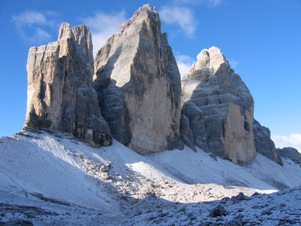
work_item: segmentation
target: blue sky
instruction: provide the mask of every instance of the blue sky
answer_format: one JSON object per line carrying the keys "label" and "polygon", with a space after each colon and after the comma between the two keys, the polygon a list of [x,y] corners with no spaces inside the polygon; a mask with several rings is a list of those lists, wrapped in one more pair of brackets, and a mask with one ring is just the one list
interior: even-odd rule
{"label": "blue sky", "polygon": [[155,6],[160,14],[162,25],[162,31],[168,33],[169,42],[178,61],[179,67],[183,73],[195,60],[197,55],[202,49],[216,46],[220,48],[234,69],[238,73],[249,88],[255,101],[255,117],[261,124],[270,128],[274,140],[278,146],[292,145],[301,150],[301,74],[300,70],[301,60],[301,0],[187,0],[153,1],[135,0],[127,1],[121,0],[107,1],[91,0],[87,1],[71,0],[0,0],[1,51],[0,98],[0,136],[12,134],[22,129],[26,110],[26,96],[27,82],[26,65],[28,50],[31,46],[46,44],[57,39],[58,30],[61,22],[68,22],[73,26],[84,23],[90,27],[93,37],[94,49],[95,53],[110,35],[117,31],[120,24],[131,16],[142,5],[148,3]]}

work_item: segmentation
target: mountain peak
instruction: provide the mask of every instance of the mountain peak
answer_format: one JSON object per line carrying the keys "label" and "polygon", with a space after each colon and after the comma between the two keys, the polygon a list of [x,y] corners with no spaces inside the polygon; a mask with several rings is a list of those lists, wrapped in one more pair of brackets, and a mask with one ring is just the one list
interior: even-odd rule
{"label": "mountain peak", "polygon": [[[254,102],[250,92],[239,76],[234,73],[225,57],[220,49],[216,47],[202,50],[197,57],[197,62],[193,64],[188,75],[182,79],[182,96],[185,102],[182,109],[183,118],[187,118],[182,127],[185,133],[183,139],[189,140],[186,144],[193,147],[195,145],[204,150],[215,154],[220,157],[227,158],[234,162],[244,164],[253,160],[256,154],[254,141],[253,128],[253,120]],[[194,117],[196,113],[199,117]],[[189,131],[192,131],[192,137]]]}
{"label": "mountain peak", "polygon": [[198,70],[201,70],[206,68],[211,70],[213,74],[214,73],[217,72],[221,65],[227,65],[230,69],[230,66],[228,62],[222,52],[218,47],[213,46],[208,49],[203,49],[197,56],[197,62],[191,66],[190,71],[191,72]]}
{"label": "mountain peak", "polygon": [[136,11],[130,19],[122,24],[120,29],[117,35],[120,36],[125,29],[131,26],[135,26],[143,24],[151,23],[159,26],[160,29],[161,24],[158,12],[157,12],[155,7],[154,7],[149,4],[145,4]]}
{"label": "mountain peak", "polygon": [[63,22],[60,27],[59,31],[58,38],[57,40],[59,41],[60,39],[67,38],[71,38],[73,36],[72,33],[71,25],[69,23],[65,22]]}
{"label": "mountain peak", "polygon": [[132,17],[122,25],[118,33],[112,36],[97,54],[95,58],[95,72],[93,84],[99,96],[99,100],[103,115],[110,126],[113,136],[120,142],[140,153],[154,152],[172,149],[181,145],[179,137],[181,84],[179,71],[171,48],[168,43],[166,34],[161,34],[161,25],[159,16],[155,8],[149,5],[144,5],[136,11]]}
{"label": "mountain peak", "polygon": [[93,66],[92,44],[91,35],[87,27],[83,25],[73,28],[67,23],[63,23],[60,28],[57,42],[52,42],[45,46],[34,47],[29,50],[27,65],[28,79],[28,85],[27,110],[24,128],[51,130],[67,132],[73,134],[74,136],[87,142],[94,146],[105,145],[109,145],[112,141],[109,128],[101,115],[96,93],[92,86]]}

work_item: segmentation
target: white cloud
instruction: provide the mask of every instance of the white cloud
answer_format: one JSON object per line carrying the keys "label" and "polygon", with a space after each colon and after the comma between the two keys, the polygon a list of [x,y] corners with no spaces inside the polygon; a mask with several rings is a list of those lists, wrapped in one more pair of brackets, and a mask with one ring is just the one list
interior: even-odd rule
{"label": "white cloud", "polygon": [[42,13],[35,11],[28,11],[21,13],[22,14],[12,16],[13,21],[19,26],[25,26],[37,24],[45,24],[47,23],[47,19],[46,18]]}
{"label": "white cloud", "polygon": [[86,18],[82,18],[81,21],[89,27],[92,34],[93,44],[93,50],[94,56],[98,50],[104,45],[108,38],[116,32],[119,28],[122,23],[126,20],[124,11],[123,11],[111,14],[106,14],[102,12],[97,12],[94,16]]}
{"label": "white cloud", "polygon": [[205,4],[210,7],[215,7],[219,6],[222,2],[224,0],[174,0],[175,3],[180,4],[195,4],[193,5],[201,4]]}
{"label": "white cloud", "polygon": [[188,74],[189,70],[191,66],[194,62],[195,60],[189,56],[183,55],[177,55],[175,56],[178,66],[181,76],[182,77],[187,74]]}
{"label": "white cloud", "polygon": [[51,35],[49,32],[54,26],[56,24],[54,19],[53,19],[57,14],[51,11],[43,13],[42,12],[34,11],[25,11],[20,14],[12,16],[12,20],[16,27],[18,33],[25,42],[29,44],[39,44],[44,43],[50,40],[51,40]]}
{"label": "white cloud", "polygon": [[276,147],[282,148],[285,147],[292,147],[298,149],[298,150],[301,154],[301,134],[291,134],[288,136],[280,136],[276,135],[272,136],[272,139],[275,143]]}
{"label": "white cloud", "polygon": [[31,38],[32,42],[34,42],[41,43],[45,41],[43,40],[49,40],[51,39],[51,35],[44,30],[40,28],[37,28],[35,31],[35,33],[33,37]]}
{"label": "white cloud", "polygon": [[221,4],[222,2],[222,0],[208,0],[206,1],[209,6],[215,7]]}
{"label": "white cloud", "polygon": [[197,21],[194,17],[192,12],[190,9],[183,7],[163,7],[160,11],[159,13],[162,20],[164,22],[168,24],[174,24],[179,26],[184,32],[187,37],[192,37],[196,29]]}
{"label": "white cloud", "polygon": [[238,65],[239,65],[239,61],[231,59],[228,60],[228,61],[231,67],[231,68],[236,69],[237,69]]}

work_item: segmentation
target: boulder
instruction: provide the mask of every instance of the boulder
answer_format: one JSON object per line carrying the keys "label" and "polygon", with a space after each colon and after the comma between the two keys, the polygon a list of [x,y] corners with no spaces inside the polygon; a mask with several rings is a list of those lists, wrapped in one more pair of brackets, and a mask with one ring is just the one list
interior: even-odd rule
{"label": "boulder", "polygon": [[191,66],[189,73],[182,78],[182,102],[184,103],[182,109],[182,117],[189,118],[189,125],[194,138],[193,143],[197,146],[205,151],[210,152],[220,157],[231,160],[236,163],[244,164],[249,162],[255,158],[256,153],[253,132],[253,121],[254,101],[247,87],[241,79],[230,66],[221,51],[216,47],[202,50],[197,57],[197,62]]}
{"label": "boulder", "polygon": [[171,47],[169,46],[166,34],[161,34],[160,18],[155,8],[149,5],[145,5],[137,10],[132,17],[122,25],[117,33],[111,37],[106,43],[98,52],[95,58],[95,72],[93,85],[98,94],[99,104],[102,110],[102,114],[109,125],[113,136],[117,140],[135,151],[143,154],[177,148],[181,148],[183,146],[180,140],[181,84],[179,71]]}
{"label": "boulder", "polygon": [[30,48],[28,56],[27,67],[28,78],[27,101],[27,107],[26,118],[24,128],[51,130],[56,130],[72,134],[77,138],[84,140],[94,146],[105,145],[110,145],[112,141],[109,127],[101,115],[97,94],[92,85],[92,80],[94,72],[91,35],[88,29],[84,24],[71,29],[69,24],[63,23],[60,28],[57,41],[42,46]]}
{"label": "boulder", "polygon": [[282,161],[281,158],[277,152],[276,149],[274,142],[271,139],[270,131],[267,127],[261,126],[261,125],[258,121],[254,120],[253,130],[254,132],[254,136],[256,151],[257,152],[261,154],[275,162],[281,165],[282,165]]}

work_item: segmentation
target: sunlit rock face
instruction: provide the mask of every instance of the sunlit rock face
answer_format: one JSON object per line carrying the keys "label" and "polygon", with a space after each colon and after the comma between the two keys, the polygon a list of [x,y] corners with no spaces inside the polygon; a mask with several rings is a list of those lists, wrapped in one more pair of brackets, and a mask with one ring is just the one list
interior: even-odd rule
{"label": "sunlit rock face", "polygon": [[87,27],[83,24],[72,29],[69,24],[63,23],[60,29],[57,41],[42,46],[30,48],[28,56],[27,67],[28,78],[27,101],[27,110],[24,128],[57,130],[73,134],[77,138],[84,140],[94,146],[105,145],[110,145],[112,141],[109,128],[102,116],[98,104],[97,94],[92,85],[92,80],[94,71],[92,49],[91,35]]}
{"label": "sunlit rock face", "polygon": [[170,149],[178,148],[182,146],[179,135],[180,117],[180,112],[181,84],[179,71],[171,48],[168,43],[167,34],[161,34],[160,18],[155,8],[149,5],[145,5],[134,13],[133,17],[124,23],[116,34],[111,37],[104,46],[98,52],[95,59],[95,66],[94,87],[98,93],[99,101],[103,115],[109,125],[113,135],[117,140],[134,150],[141,153],[155,152]]}
{"label": "sunlit rock face", "polygon": [[[182,99],[183,103],[182,112],[182,117],[189,120],[181,120],[186,123],[181,125],[182,137],[186,145],[192,146],[195,145],[204,150],[212,153],[223,158],[229,159],[236,163],[244,164],[249,162],[254,159],[256,154],[253,131],[253,120],[254,104],[253,99],[248,89],[242,80],[231,68],[221,51],[215,47],[202,50],[197,57],[197,62],[191,66],[189,74],[185,75],[182,80]],[[193,136],[189,135],[189,128]]]}

